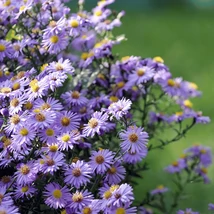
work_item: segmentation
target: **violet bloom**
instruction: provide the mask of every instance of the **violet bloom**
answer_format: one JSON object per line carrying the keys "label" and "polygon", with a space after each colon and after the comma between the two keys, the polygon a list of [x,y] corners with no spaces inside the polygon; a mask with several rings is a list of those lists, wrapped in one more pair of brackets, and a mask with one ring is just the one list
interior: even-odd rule
{"label": "violet bloom", "polygon": [[128,99],[122,98],[122,99],[116,102],[113,102],[108,108],[107,112],[111,115],[110,119],[114,119],[112,118],[114,117],[118,120],[125,115],[128,114],[129,109],[130,110],[132,102]]}
{"label": "violet bloom", "polygon": [[108,119],[108,115],[104,113],[104,114],[101,112],[94,112],[91,119],[89,120],[88,124],[85,124],[85,126],[83,130],[83,134],[87,137],[89,136],[92,137],[96,134],[94,133],[101,134],[101,129],[102,131],[104,127],[105,127],[107,119]]}
{"label": "violet bloom", "polygon": [[210,203],[208,206],[209,210],[214,210],[214,204]]}
{"label": "violet bloom", "polygon": [[103,149],[103,150],[96,151],[92,151],[92,154],[90,158],[90,162],[89,162],[91,166],[93,171],[94,171],[98,174],[102,174],[106,172],[111,166],[111,165],[113,162],[114,153],[107,149]]}
{"label": "violet bloom", "polygon": [[10,43],[4,40],[0,40],[0,61],[3,61],[4,58],[7,57],[11,58],[11,55],[13,51]]}
{"label": "violet bloom", "polygon": [[72,208],[76,211],[75,213],[80,210],[82,210],[85,206],[89,206],[92,202],[93,198],[93,195],[89,192],[86,190],[84,191],[76,191],[76,192],[72,194],[71,201],[69,201],[68,207]]}
{"label": "violet bloom", "polygon": [[48,97],[46,101],[40,98],[36,99],[34,102],[34,109],[48,110],[55,111],[60,111],[64,108],[63,107],[59,100],[55,99],[51,97]]}
{"label": "violet bloom", "polygon": [[146,157],[148,153],[148,149],[146,147],[144,150],[137,152],[131,152],[130,150],[123,155],[123,161],[127,163],[134,164],[138,162],[141,162],[143,158],[144,159]]}
{"label": "violet bloom", "polygon": [[16,186],[15,195],[13,196],[17,199],[23,198],[25,197],[30,198],[34,196],[36,192],[36,188],[32,187],[34,186],[28,185],[24,185],[26,186]]}
{"label": "violet bloom", "polygon": [[166,171],[170,173],[175,173],[180,172],[185,168],[187,167],[186,161],[183,159],[179,159],[179,160],[172,163],[172,165],[170,165],[164,169],[166,170]]}
{"label": "violet bloom", "polygon": [[136,207],[130,207],[126,205],[127,206],[123,206],[113,209],[109,209],[109,210],[108,214],[119,214],[117,213],[122,214],[120,213],[124,214],[122,213],[127,214],[136,214],[137,212],[137,211]]}
{"label": "violet bloom", "polygon": [[44,192],[45,202],[48,206],[54,208],[54,209],[63,208],[68,204],[68,200],[69,201],[71,196],[67,187],[61,187],[59,184],[55,183],[49,183],[45,188],[46,191]]}
{"label": "violet bloom", "polygon": [[193,212],[191,208],[187,208],[186,210],[180,210],[176,213],[179,214],[199,214],[199,212]]}
{"label": "violet bloom", "polygon": [[163,186],[164,185],[161,185],[157,186],[157,188],[151,191],[150,192],[151,195],[161,194],[167,192],[168,190],[169,189]]}
{"label": "violet bloom", "polygon": [[112,193],[112,196],[109,200],[109,204],[110,204],[114,207],[120,207],[127,203],[129,203],[134,200],[133,189],[129,184],[125,183],[126,184],[122,184],[118,187],[120,188],[115,189]]}
{"label": "violet bloom", "polygon": [[5,214],[3,213],[10,214],[20,214],[20,213],[17,207],[16,207],[12,205],[13,206],[0,205],[0,213],[1,213]]}
{"label": "violet bloom", "polygon": [[90,180],[92,172],[92,170],[89,164],[85,163],[83,162],[85,161],[79,161],[79,159],[76,163],[72,163],[68,169],[66,170],[65,175],[65,181],[67,184],[71,184],[71,185],[76,187],[78,190],[80,187],[81,186],[87,184]]}
{"label": "violet bloom", "polygon": [[144,129],[139,127],[133,126],[129,126],[126,131],[121,132],[120,135],[120,139],[122,140],[121,145],[120,145],[123,151],[128,151],[130,150],[132,152],[139,152],[145,150],[146,150],[146,146],[148,142],[148,134],[142,130]]}
{"label": "violet bloom", "polygon": [[124,167],[117,161],[118,162],[116,162],[112,165],[111,166],[108,170],[104,181],[110,184],[110,185],[114,184],[118,184],[119,183],[125,178],[125,174],[126,172]]}

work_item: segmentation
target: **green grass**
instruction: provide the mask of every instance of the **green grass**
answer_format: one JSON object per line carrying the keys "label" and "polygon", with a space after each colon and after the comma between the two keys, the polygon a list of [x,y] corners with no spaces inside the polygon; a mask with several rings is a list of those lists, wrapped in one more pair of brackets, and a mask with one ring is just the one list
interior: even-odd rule
{"label": "green grass", "polygon": [[[195,109],[202,110],[204,114],[210,116],[212,121],[214,119],[214,61],[213,57],[214,19],[214,14],[210,12],[190,11],[174,11],[150,12],[145,13],[135,12],[128,12],[123,20],[123,26],[114,31],[117,34],[126,34],[127,41],[114,49],[122,55],[139,55],[143,57],[148,57],[161,56],[169,67],[174,77],[180,76],[189,81],[195,82],[203,93],[203,96],[192,100],[194,104]],[[195,127],[188,133],[186,138],[169,146],[164,150],[155,151],[148,155],[148,159],[151,163],[151,170],[143,174],[144,178],[135,190],[137,197],[137,201],[143,198],[145,191],[155,188],[157,184],[163,184],[170,187],[173,184],[169,181],[171,176],[164,172],[163,168],[178,158],[184,149],[190,146],[194,143],[199,143],[210,146],[214,150],[213,135],[214,123],[212,122],[208,125],[199,125]],[[214,185],[212,184],[205,185],[193,184],[188,185],[186,198],[180,201],[179,208],[191,207],[203,214],[208,214],[207,204],[214,201],[213,193]],[[211,167],[209,175],[214,181],[214,167]]]}

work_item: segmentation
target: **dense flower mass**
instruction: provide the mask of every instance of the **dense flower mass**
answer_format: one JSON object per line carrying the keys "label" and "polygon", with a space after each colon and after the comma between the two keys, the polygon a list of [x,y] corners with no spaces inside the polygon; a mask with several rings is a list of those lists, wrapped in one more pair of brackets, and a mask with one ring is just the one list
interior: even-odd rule
{"label": "dense flower mass", "polygon": [[[120,26],[124,11],[117,13],[107,7],[116,0],[100,0],[91,12],[84,10],[84,0],[79,0],[78,4],[79,8],[76,13],[69,8],[66,0],[24,0],[1,0],[0,5],[0,130],[0,214],[34,213],[89,214],[105,213],[110,214],[150,214],[157,211],[166,214],[175,213],[176,204],[165,206],[163,193],[170,194],[169,188],[161,185],[146,194],[145,199],[139,199],[134,203],[133,178],[142,176],[142,171],[149,169],[146,157],[151,150],[163,147],[183,137],[192,127],[198,123],[206,124],[210,121],[209,117],[203,116],[202,112],[194,110],[193,103],[189,100],[202,95],[196,84],[179,78],[173,78],[168,68],[161,57],[145,58],[134,56],[128,56],[120,57],[112,53],[112,48],[126,38],[122,35],[115,38],[112,32],[114,28]],[[166,167],[166,171],[181,178],[183,173],[187,173],[186,183],[201,180],[205,183],[210,181],[207,174],[207,169],[212,162],[212,154],[210,148],[200,145],[196,145],[186,150],[179,160]],[[161,131],[165,128],[177,132],[173,139],[163,139]],[[198,213],[187,209],[176,213]],[[179,187],[183,187],[182,179],[175,182]],[[171,196],[178,200],[181,193],[179,192]],[[213,211],[213,204],[209,204],[209,209]]]}

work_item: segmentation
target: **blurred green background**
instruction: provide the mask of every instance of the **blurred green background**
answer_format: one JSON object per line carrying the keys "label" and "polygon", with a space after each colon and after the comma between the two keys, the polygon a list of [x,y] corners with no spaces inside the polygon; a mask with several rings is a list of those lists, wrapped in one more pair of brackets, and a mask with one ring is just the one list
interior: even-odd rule
{"label": "blurred green background", "polygon": [[[195,82],[203,93],[203,97],[193,99],[194,108],[198,110],[202,110],[204,114],[210,116],[213,121],[214,119],[214,32],[214,0],[117,0],[111,7],[118,11],[125,10],[127,15],[122,19],[123,23],[121,27],[115,30],[115,34],[125,34],[128,40],[115,48],[114,52],[119,52],[122,56],[131,55],[138,55],[144,57],[150,57],[161,56],[169,67],[174,77],[182,77],[188,81]],[[186,138],[167,147],[163,150],[152,151],[147,158],[150,162],[151,171],[143,173],[144,178],[135,189],[137,200],[143,199],[145,192],[155,188],[159,183],[169,187],[173,186],[171,180],[172,176],[164,172],[163,168],[179,157],[183,150],[195,143],[200,143],[211,147],[214,153],[214,139],[213,135],[214,131],[214,121],[207,125],[197,125],[188,133]],[[191,207],[195,210],[203,214],[209,214],[208,207],[208,203],[214,202],[214,184],[198,184],[192,183],[187,187],[185,198],[180,201],[179,208],[182,209]],[[209,169],[209,175],[214,181],[214,166]],[[96,1],[90,0],[86,1],[90,6],[95,5]]]}

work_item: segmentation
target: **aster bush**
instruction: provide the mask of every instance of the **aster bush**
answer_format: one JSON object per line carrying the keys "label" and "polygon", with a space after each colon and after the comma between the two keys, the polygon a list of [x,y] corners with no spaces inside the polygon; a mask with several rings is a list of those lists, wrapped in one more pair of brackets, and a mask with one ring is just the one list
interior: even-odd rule
{"label": "aster bush", "polygon": [[[0,5],[1,18],[0,39],[0,177],[0,214],[64,213],[71,214],[96,214],[100,213],[113,214],[142,214],[157,213],[170,214],[199,213],[192,208],[177,210],[178,203],[189,182],[208,182],[207,169],[212,163],[211,149],[203,145],[195,145],[187,149],[181,157],[165,168],[166,174],[170,173],[175,186],[172,190],[162,185],[136,199],[133,192],[137,178],[142,178],[142,172],[150,168],[146,158],[148,153],[156,149],[160,149],[183,138],[192,127],[199,123],[208,123],[210,119],[194,109],[191,99],[202,95],[196,84],[179,78],[174,78],[161,57],[145,58],[134,56],[120,56],[112,52],[113,47],[126,39],[123,35],[114,36],[112,30],[121,25],[122,12],[111,11],[108,7],[115,0],[101,0],[91,12],[85,11],[83,0],[78,1],[78,10],[75,14],[67,5],[67,0],[1,0]],[[175,134],[171,139],[163,134],[166,130]],[[172,200],[170,204],[164,196],[169,194]],[[209,209],[214,211],[214,205],[209,203]]]}

